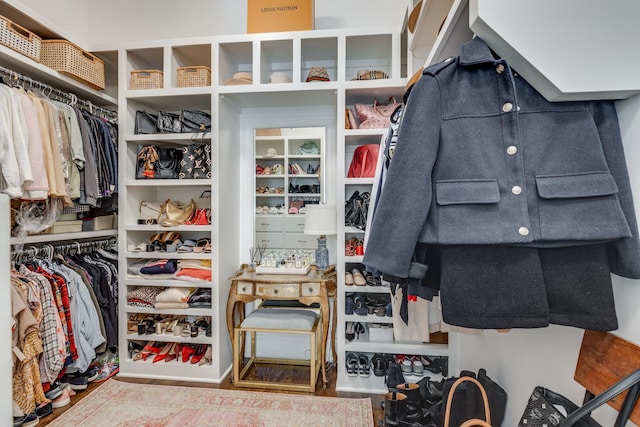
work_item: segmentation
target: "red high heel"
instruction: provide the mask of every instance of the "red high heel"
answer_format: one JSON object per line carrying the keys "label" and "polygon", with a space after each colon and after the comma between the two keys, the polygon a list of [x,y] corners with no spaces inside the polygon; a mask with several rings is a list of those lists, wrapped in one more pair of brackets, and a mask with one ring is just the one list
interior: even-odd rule
{"label": "red high heel", "polygon": [[152,354],[158,354],[161,350],[160,348],[155,346],[155,342],[151,341],[152,342],[148,342],[142,350],[140,354],[141,355],[143,360],[146,361],[147,357]]}
{"label": "red high heel", "polygon": [[165,359],[165,362],[169,362],[177,359],[181,352],[183,345],[180,343],[176,343],[175,347],[174,348],[170,350]]}
{"label": "red high heel", "polygon": [[195,348],[190,345],[185,345],[182,349],[181,353],[182,363],[186,363],[192,355],[196,353],[196,348]]}
{"label": "red high heel", "polygon": [[198,364],[205,354],[206,352],[207,346],[203,344],[199,344],[197,347],[196,352],[191,359],[190,363],[193,364]]}
{"label": "red high heel", "polygon": [[167,343],[158,354],[154,357],[152,363],[156,363],[165,359],[170,352],[175,347],[176,343],[174,342],[172,343]]}

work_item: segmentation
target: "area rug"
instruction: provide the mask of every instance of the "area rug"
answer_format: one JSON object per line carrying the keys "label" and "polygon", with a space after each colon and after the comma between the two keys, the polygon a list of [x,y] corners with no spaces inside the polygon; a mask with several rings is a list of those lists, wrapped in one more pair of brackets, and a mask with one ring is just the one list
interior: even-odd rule
{"label": "area rug", "polygon": [[373,426],[373,416],[370,398],[358,399],[216,389],[192,387],[151,385],[125,382],[111,378],[49,424],[54,427],[70,426],[97,427],[115,426],[128,427],[178,427],[193,426],[274,427],[278,426],[369,427]]}

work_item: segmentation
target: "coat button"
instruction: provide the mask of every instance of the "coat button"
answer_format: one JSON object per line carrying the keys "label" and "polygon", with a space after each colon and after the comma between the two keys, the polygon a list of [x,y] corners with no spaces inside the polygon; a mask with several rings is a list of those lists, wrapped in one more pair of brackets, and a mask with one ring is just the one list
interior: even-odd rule
{"label": "coat button", "polygon": [[522,236],[527,236],[529,233],[529,229],[526,227],[521,227],[518,229],[518,233]]}
{"label": "coat button", "polygon": [[508,112],[512,111],[513,107],[513,104],[508,102],[504,104],[502,108],[503,112]]}
{"label": "coat button", "polygon": [[513,186],[511,190],[514,195],[520,195],[522,192],[522,188],[519,186]]}
{"label": "coat button", "polygon": [[496,67],[496,72],[499,74],[503,74],[505,70],[505,68],[503,64],[498,64]]}
{"label": "coat button", "polygon": [[514,155],[516,154],[518,150],[517,147],[512,145],[512,146],[507,147],[506,152],[510,155]]}

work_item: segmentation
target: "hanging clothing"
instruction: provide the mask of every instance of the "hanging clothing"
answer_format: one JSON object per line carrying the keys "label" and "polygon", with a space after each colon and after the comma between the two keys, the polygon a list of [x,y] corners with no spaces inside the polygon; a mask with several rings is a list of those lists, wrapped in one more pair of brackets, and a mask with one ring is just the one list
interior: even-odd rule
{"label": "hanging clothing", "polygon": [[640,278],[640,243],[623,148],[614,103],[606,101],[549,103],[502,59],[495,59],[485,42],[477,37],[462,46],[460,56],[427,68],[412,90],[403,117],[393,161],[390,166],[385,186],[394,190],[382,192],[364,259],[365,264],[377,270],[406,278],[417,241],[429,244],[507,244],[530,247],[560,247],[610,242],[611,272],[625,277]]}
{"label": "hanging clothing", "polygon": [[[368,269],[400,282],[409,279],[440,292],[443,318],[447,324],[472,328],[542,327],[552,323],[591,329],[610,330],[617,328],[610,273],[640,279],[640,246],[634,207],[615,107],[611,101],[549,103],[502,59],[496,59],[486,44],[477,37],[462,46],[460,55],[426,69],[409,94],[402,116],[397,143],[375,213],[363,262]],[[440,253],[441,258],[429,259],[428,254]]]}

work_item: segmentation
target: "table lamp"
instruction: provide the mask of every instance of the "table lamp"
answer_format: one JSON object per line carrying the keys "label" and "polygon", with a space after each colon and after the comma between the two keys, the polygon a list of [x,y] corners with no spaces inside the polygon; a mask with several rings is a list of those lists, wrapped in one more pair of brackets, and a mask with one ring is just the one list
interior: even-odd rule
{"label": "table lamp", "polygon": [[326,245],[326,235],[333,235],[337,233],[337,217],[336,205],[318,204],[309,204],[305,206],[305,219],[304,234],[311,235],[319,235],[319,238],[317,239],[318,245],[315,256],[317,269],[323,271],[327,269],[329,264],[329,256],[328,249]]}

